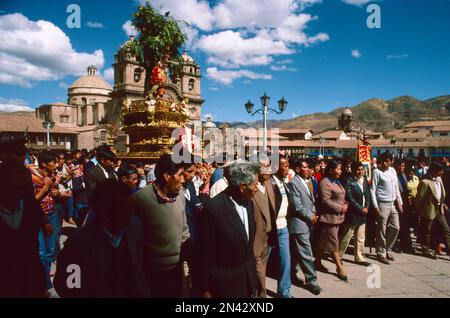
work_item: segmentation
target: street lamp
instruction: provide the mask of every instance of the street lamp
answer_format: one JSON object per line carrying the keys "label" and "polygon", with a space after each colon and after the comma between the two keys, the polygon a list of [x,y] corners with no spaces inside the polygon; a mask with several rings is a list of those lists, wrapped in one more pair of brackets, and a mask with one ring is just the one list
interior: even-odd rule
{"label": "street lamp", "polygon": [[42,124],[44,129],[48,130],[47,131],[47,150],[50,150],[50,129],[54,128],[55,122],[49,119],[46,119]]}
{"label": "street lamp", "polygon": [[265,154],[267,150],[267,116],[269,111],[276,112],[274,113],[281,114],[285,110],[287,106],[287,102],[283,96],[278,102],[279,111],[276,110],[269,107],[270,98],[265,92],[264,95],[260,97],[261,103],[261,107],[254,112],[253,111],[254,104],[250,100],[245,104],[245,108],[248,113],[252,116],[260,112],[263,116],[263,150]]}

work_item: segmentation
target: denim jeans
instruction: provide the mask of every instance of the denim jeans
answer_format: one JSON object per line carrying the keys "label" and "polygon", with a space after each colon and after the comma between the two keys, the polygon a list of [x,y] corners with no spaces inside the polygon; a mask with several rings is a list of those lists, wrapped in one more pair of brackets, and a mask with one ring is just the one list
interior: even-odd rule
{"label": "denim jeans", "polygon": [[280,275],[277,284],[277,292],[278,296],[285,298],[290,298],[291,296],[290,287],[291,289],[291,262],[290,258],[289,235],[288,228],[277,229],[279,245],[280,265]]}
{"label": "denim jeans", "polygon": [[73,196],[72,196],[65,198],[64,203],[65,214],[65,218],[68,219],[73,218],[75,214],[75,209]]}
{"label": "denim jeans", "polygon": [[46,279],[46,283],[47,289],[52,289],[52,284],[50,278],[50,273],[52,262],[54,261],[56,249],[56,243],[57,234],[59,231],[59,218],[57,212],[53,212],[47,215],[49,222],[53,229],[52,235],[48,236],[40,229],[39,236],[39,250],[40,258],[45,270]]}
{"label": "denim jeans", "polygon": [[88,208],[88,203],[83,203],[77,202],[76,204],[75,202],[74,216],[73,214],[74,219],[78,219],[81,215],[82,217],[82,210]]}

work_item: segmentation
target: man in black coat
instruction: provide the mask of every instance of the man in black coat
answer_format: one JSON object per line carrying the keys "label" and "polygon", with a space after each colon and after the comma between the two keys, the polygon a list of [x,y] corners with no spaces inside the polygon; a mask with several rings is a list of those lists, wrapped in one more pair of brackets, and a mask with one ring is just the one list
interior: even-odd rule
{"label": "man in black coat", "polygon": [[[0,171],[2,185],[0,192],[0,249],[2,257],[0,264],[0,298],[10,297],[15,298],[22,298],[26,297],[36,298],[46,296],[45,275],[44,269],[39,256],[39,248],[38,235],[43,222],[44,215],[40,206],[34,196],[30,173],[21,162],[9,160],[3,160],[0,164]],[[47,234],[52,231],[51,226],[49,230],[44,229]]]}
{"label": "man in black coat", "polygon": [[85,171],[84,170],[84,175],[89,196],[91,196],[96,186],[100,183],[108,179],[113,179],[118,180],[117,175],[113,168],[113,164],[117,159],[115,155],[111,150],[102,148],[97,150],[97,154],[96,157],[98,161],[98,164]]}
{"label": "man in black coat", "polygon": [[229,167],[228,180],[229,186],[225,191],[219,194],[208,202],[205,209],[201,214],[199,232],[199,286],[202,297],[208,298],[212,297],[219,298],[248,298],[255,295],[257,281],[255,257],[253,251],[253,246],[255,234],[255,224],[251,200],[258,189],[257,186],[258,166],[248,163],[235,163]]}
{"label": "man in black coat", "polygon": [[70,297],[133,298],[150,297],[150,291],[144,274],[142,249],[143,243],[143,229],[141,221],[136,217],[132,216],[133,201],[130,189],[123,183],[113,180],[108,180],[97,186],[93,194],[93,206],[96,212],[96,218],[94,222],[76,231],[67,241],[58,259],[57,268],[54,281],[54,285],[57,292],[61,297]]}

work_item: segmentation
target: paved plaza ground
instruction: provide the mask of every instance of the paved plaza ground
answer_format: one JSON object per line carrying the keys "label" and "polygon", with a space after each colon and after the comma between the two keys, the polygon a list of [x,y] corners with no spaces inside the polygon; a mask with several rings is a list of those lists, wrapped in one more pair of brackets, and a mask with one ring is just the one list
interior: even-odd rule
{"label": "paved plaza ground", "polygon": [[[434,297],[441,298],[450,297],[450,261],[447,255],[438,256],[438,260],[434,260],[418,255],[392,253],[396,260],[389,265],[380,264],[376,259],[374,248],[371,254],[369,248],[366,248],[367,260],[375,266],[369,268],[353,263],[353,255],[348,254],[344,255],[344,263],[349,279],[347,283],[339,280],[335,274],[335,265],[328,260],[324,260],[323,264],[329,269],[329,273],[318,272],[318,281],[323,290],[319,296],[315,296],[300,286],[292,285],[291,293],[294,298],[353,298],[357,297],[370,298],[392,298],[396,297],[403,298],[409,298],[413,297],[426,298]],[[268,297],[275,297],[277,283],[273,278],[267,277]],[[75,229],[65,222],[61,241],[62,245],[70,232]],[[52,297],[58,297],[57,293],[52,289]],[[297,276],[302,279],[303,275],[300,270]],[[380,273],[379,279],[375,276]],[[351,252],[351,246],[348,251]]]}

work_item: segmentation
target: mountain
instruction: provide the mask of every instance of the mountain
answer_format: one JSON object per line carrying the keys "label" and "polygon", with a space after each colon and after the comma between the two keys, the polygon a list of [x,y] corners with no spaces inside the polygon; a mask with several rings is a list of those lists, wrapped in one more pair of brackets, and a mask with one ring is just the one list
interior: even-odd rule
{"label": "mountain", "polygon": [[35,117],[35,112],[21,111],[10,112],[0,111],[0,115],[9,115],[18,116],[31,117]]}
{"label": "mountain", "polygon": [[[385,131],[400,128],[409,123],[414,121],[427,120],[443,120],[450,119],[450,95],[424,100],[419,100],[410,96],[403,96],[394,98],[386,101],[382,99],[375,98],[364,101],[350,108],[354,117],[353,122],[353,127],[381,131]],[[288,129],[297,128],[307,128],[311,129],[315,132],[319,132],[337,128],[337,119],[345,108],[338,108],[326,113],[314,113],[297,117],[289,120],[274,120],[268,121],[268,127],[275,127]],[[230,123],[234,127],[262,127],[262,120],[248,123]]]}

